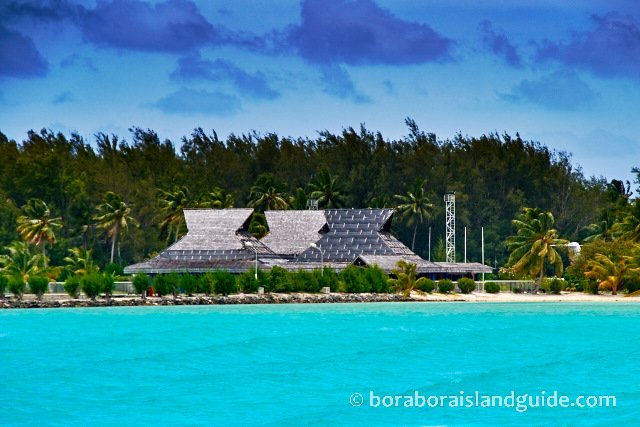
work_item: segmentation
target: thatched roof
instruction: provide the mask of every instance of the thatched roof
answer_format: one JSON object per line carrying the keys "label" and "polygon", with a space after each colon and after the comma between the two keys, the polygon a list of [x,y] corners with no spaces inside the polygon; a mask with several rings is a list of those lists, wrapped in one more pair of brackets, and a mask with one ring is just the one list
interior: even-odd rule
{"label": "thatched roof", "polygon": [[311,243],[317,242],[322,236],[321,231],[327,222],[324,211],[318,210],[308,210],[304,211],[266,211],[265,214],[269,228],[269,234],[260,240],[261,242],[273,250],[276,254],[287,257],[291,257],[296,256],[308,249]]}

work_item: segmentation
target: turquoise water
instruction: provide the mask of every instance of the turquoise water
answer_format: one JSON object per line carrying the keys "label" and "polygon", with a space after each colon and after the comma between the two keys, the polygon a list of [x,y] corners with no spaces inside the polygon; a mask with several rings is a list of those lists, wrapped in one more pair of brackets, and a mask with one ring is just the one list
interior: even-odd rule
{"label": "turquoise water", "polygon": [[[99,308],[0,311],[0,425],[449,425],[637,425],[640,414],[640,307],[634,304],[544,304],[385,303],[381,304]],[[575,398],[579,395],[616,395],[616,408],[529,408],[521,413],[512,408],[408,407],[370,407],[370,397],[388,395],[469,395],[477,391],[486,394],[559,392]],[[353,393],[363,394],[363,406],[353,407],[348,400]]]}

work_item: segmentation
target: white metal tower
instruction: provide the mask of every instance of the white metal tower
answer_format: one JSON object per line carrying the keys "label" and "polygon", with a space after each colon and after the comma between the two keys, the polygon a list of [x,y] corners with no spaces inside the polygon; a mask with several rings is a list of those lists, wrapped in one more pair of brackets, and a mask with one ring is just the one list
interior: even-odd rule
{"label": "white metal tower", "polygon": [[455,262],[455,192],[449,192],[444,195],[444,199],[446,208],[446,260],[448,262]]}

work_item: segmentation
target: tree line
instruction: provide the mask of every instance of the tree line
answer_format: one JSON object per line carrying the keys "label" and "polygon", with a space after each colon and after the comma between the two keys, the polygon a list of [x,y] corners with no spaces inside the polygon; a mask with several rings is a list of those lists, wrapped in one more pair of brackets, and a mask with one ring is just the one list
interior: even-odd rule
{"label": "tree line", "polygon": [[153,256],[186,232],[181,209],[193,207],[254,207],[256,211],[250,230],[257,235],[265,235],[269,227],[259,213],[269,209],[305,209],[313,198],[320,207],[397,207],[398,214],[392,232],[425,259],[429,254],[428,227],[432,228],[431,259],[444,259],[445,212],[443,194],[456,191],[457,256],[461,257],[462,228],[468,227],[467,260],[480,261],[480,229],[484,226],[486,262],[501,267],[510,256],[504,238],[514,233],[511,221],[523,206],[534,206],[553,214],[558,233],[570,240],[581,240],[586,234],[607,230],[613,223],[612,217],[632,209],[629,186],[617,181],[607,182],[604,178],[586,177],[571,163],[570,154],[552,151],[538,142],[521,140],[520,136],[491,134],[474,137],[458,135],[450,139],[438,139],[434,134],[422,131],[413,120],[407,119],[407,136],[394,141],[364,127],[344,129],[341,133],[321,132],[314,138],[295,138],[251,132],[222,139],[199,128],[178,142],[162,139],[151,129],[131,128],[129,141],[117,135],[97,134],[91,142],[74,133],[68,136],[45,129],[38,132],[30,131],[21,143],[0,135],[0,247],[5,258],[22,251],[24,257],[40,257],[52,266],[86,262],[104,267],[111,263],[126,265]]}

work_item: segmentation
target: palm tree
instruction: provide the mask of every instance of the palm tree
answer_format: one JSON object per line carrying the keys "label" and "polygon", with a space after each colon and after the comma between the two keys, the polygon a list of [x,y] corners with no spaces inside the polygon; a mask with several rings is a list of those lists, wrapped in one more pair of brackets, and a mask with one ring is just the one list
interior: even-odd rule
{"label": "palm tree", "polygon": [[628,277],[629,273],[640,272],[640,270],[630,256],[621,256],[616,259],[599,253],[595,255],[595,259],[590,260],[587,265],[588,270],[584,273],[586,277],[599,280],[599,288],[604,288],[611,289],[613,295],[616,295],[619,287]]}
{"label": "palm tree", "polygon": [[292,209],[299,210],[304,210],[309,208],[309,199],[307,194],[303,188],[298,187],[295,194],[290,197],[289,205]]}
{"label": "palm tree", "polygon": [[318,206],[322,208],[341,208],[345,206],[344,191],[338,180],[338,178],[331,175],[328,170],[324,169],[319,172],[319,173],[309,184],[309,188],[311,191],[310,198],[318,200]]}
{"label": "palm tree", "polygon": [[612,229],[614,237],[626,239],[635,242],[640,242],[640,199],[636,199],[631,207],[630,211],[622,218],[622,221],[613,225]]}
{"label": "palm tree", "polygon": [[416,275],[417,267],[415,263],[410,263],[404,260],[397,261],[397,268],[391,271],[392,275],[396,277],[389,279],[389,283],[398,291],[403,292],[404,296],[409,297],[410,293],[415,287],[420,285],[428,279],[424,277],[416,280]]}
{"label": "palm tree", "polygon": [[556,275],[562,275],[563,263],[561,258],[555,247],[568,245],[568,241],[557,237],[557,231],[554,227],[554,216],[549,212],[545,212],[537,208],[523,208],[522,212],[511,222],[517,229],[517,235],[507,237],[505,244],[511,253],[507,264],[516,273],[527,273],[533,277],[538,276],[536,292],[540,287],[545,270],[544,266],[546,259],[553,265]]}
{"label": "palm tree", "polygon": [[40,245],[44,262],[46,267],[47,262],[46,251],[46,243],[49,242],[52,246],[56,241],[55,231],[62,227],[62,217],[51,217],[51,211],[45,202],[39,199],[30,199],[23,208],[24,214],[17,219],[18,225],[17,230],[25,241],[31,244]]}
{"label": "palm tree", "polygon": [[199,205],[199,207],[206,208],[214,208],[218,209],[233,208],[235,201],[235,194],[231,193],[228,193],[223,189],[219,187],[215,187],[212,191],[204,195],[202,202]]}
{"label": "palm tree", "polygon": [[94,262],[92,256],[92,251],[82,248],[77,247],[75,248],[70,248],[69,251],[70,255],[64,258],[66,264],[65,268],[70,272],[76,275],[84,275],[99,271],[99,267]]}
{"label": "palm tree", "polygon": [[[192,203],[189,189],[183,186],[174,188],[173,191],[166,191],[158,188],[158,202],[160,206],[160,210],[163,216],[163,219],[160,225],[161,230],[166,230],[168,235],[168,241],[174,233],[174,242],[178,240],[179,234],[185,222],[184,217],[183,210],[189,207]],[[172,230],[176,231],[173,233]]]}
{"label": "palm tree", "polygon": [[251,190],[249,197],[250,200],[248,206],[253,207],[261,211],[270,210],[286,209],[289,207],[287,194],[284,191],[281,184],[270,174],[262,174],[257,179]]}
{"label": "palm tree", "polygon": [[613,216],[607,211],[602,214],[599,222],[587,225],[582,229],[586,236],[583,240],[584,244],[598,240],[603,241],[613,241],[612,229],[614,222]]}
{"label": "palm tree", "polygon": [[414,250],[416,237],[418,226],[426,220],[430,218],[430,212],[433,206],[430,202],[425,190],[426,181],[418,178],[414,183],[413,188],[403,195],[395,195],[394,197],[399,203],[396,208],[400,217],[406,221],[409,226],[414,225],[414,231],[411,249]]}
{"label": "palm tree", "polygon": [[23,282],[28,282],[29,277],[39,275],[47,270],[46,266],[45,257],[42,253],[33,253],[29,244],[25,242],[15,241],[5,248],[9,254],[0,255],[0,265],[2,265],[1,271],[10,276],[16,276],[22,278]]}
{"label": "palm tree", "polygon": [[116,242],[121,231],[126,231],[130,223],[135,226],[139,224],[134,218],[130,216],[131,210],[122,199],[122,197],[112,192],[107,192],[104,197],[102,203],[97,206],[98,213],[93,218],[96,222],[97,226],[105,230],[112,241],[110,263],[113,263]]}

